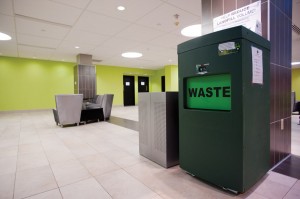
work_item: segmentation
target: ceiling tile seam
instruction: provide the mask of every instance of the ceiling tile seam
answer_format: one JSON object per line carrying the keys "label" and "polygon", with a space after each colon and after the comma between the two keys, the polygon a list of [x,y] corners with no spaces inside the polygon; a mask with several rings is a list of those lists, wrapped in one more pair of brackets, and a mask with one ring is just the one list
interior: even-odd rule
{"label": "ceiling tile seam", "polygon": [[155,10],[164,4],[164,2],[161,2],[160,4],[147,12],[142,16],[135,20],[124,20],[120,18],[105,14],[106,13],[100,13],[92,10],[88,10],[88,9],[85,11],[90,12],[97,15],[101,15],[117,20],[124,22],[130,23],[131,24],[135,24],[135,22],[136,22],[147,15]]}
{"label": "ceiling tile seam", "polygon": [[25,16],[26,15],[15,14],[15,18],[17,18],[26,19],[31,21],[45,23],[47,24],[56,26],[66,28],[72,28],[72,26],[67,24],[59,23],[46,20],[33,17]]}
{"label": "ceiling tile seam", "polygon": [[165,3],[176,8],[190,14],[196,17],[200,17],[200,18],[202,22],[201,16],[197,15],[196,15],[193,13],[189,11],[176,6],[177,5],[172,4],[168,2]]}
{"label": "ceiling tile seam", "polygon": [[[12,5],[13,16],[14,26],[15,30],[16,44],[18,43],[17,28],[16,24],[15,11],[14,1],[11,1]],[[18,45],[16,45],[17,49],[17,54],[19,58],[20,56],[19,49]]]}
{"label": "ceiling tile seam", "polygon": [[[87,9],[91,3],[93,1],[91,0],[89,2],[83,10],[81,14],[80,14],[78,18],[75,22],[72,28],[72,30],[74,30],[74,26],[78,23],[79,18],[81,17],[83,13],[87,12],[91,12],[92,13],[100,16],[104,16],[120,21],[124,22],[129,23],[129,25],[125,27],[121,30],[119,31],[122,31],[132,24],[127,21],[123,20],[121,20],[118,18],[113,17],[105,15],[106,14],[100,14],[98,13]],[[92,54],[91,52],[95,51],[96,48],[100,47],[107,41],[108,41],[114,37],[117,33],[112,35],[107,35],[90,31],[88,31],[84,30],[84,31],[95,34],[99,34],[103,36],[107,36],[108,37],[105,41],[101,42],[101,44],[95,46],[95,47],[88,51],[89,52]],[[59,43],[59,48],[69,34],[71,30],[66,34],[66,35],[60,44]]]}
{"label": "ceiling tile seam", "polygon": [[32,34],[25,33],[19,32],[15,33],[18,35],[22,35],[29,36],[42,39],[47,39],[52,40],[59,41],[62,39],[52,38],[54,37],[43,36]]}
{"label": "ceiling tile seam", "polygon": [[[200,17],[200,18],[202,22],[201,15],[199,16],[200,15],[195,15],[195,14],[189,11],[175,5],[169,2],[164,2],[167,4],[181,10],[192,15],[196,17]],[[202,13],[202,9],[201,11],[202,8],[200,8],[201,13]]]}
{"label": "ceiling tile seam", "polygon": [[142,16],[138,19],[133,22],[134,24],[138,24],[136,22],[143,18],[149,14],[156,10],[165,4],[164,0],[163,2],[162,2],[157,6],[147,12]]}
{"label": "ceiling tile seam", "polygon": [[140,20],[149,14],[156,10],[160,7],[164,5],[166,2],[164,1],[159,4],[161,5],[159,5],[148,12],[144,14],[144,15],[132,23],[132,24],[140,26],[151,29],[153,30],[162,32],[166,33],[169,31],[162,31],[161,29],[157,28],[158,29],[151,27],[153,26],[148,26],[141,24],[138,23],[139,19]]}
{"label": "ceiling tile seam", "polygon": [[[141,25],[134,23],[136,22],[140,19],[137,19],[135,22],[127,21],[128,20],[122,20],[118,18],[106,15],[107,14],[98,13],[94,11],[88,10],[87,9],[87,8],[91,2],[91,0],[84,10],[84,12],[90,12],[97,15],[102,16],[100,15],[104,16],[120,21],[124,22],[129,23],[129,25],[125,27],[116,33],[112,35],[107,35],[110,36],[107,40],[96,46],[92,49],[88,51],[91,52],[95,51],[96,48],[100,47],[106,42],[115,37],[120,38],[120,37],[116,36],[125,30],[129,28],[133,25],[137,25],[149,28],[150,29],[157,31],[158,30],[151,28],[153,27],[149,27],[142,25]],[[152,12],[160,7],[165,4],[162,1],[159,5],[152,9],[148,12],[144,14],[141,18],[145,17],[146,15]],[[166,33],[165,32],[160,30],[160,32]],[[75,26],[77,22],[73,25]],[[80,17],[82,15],[81,13]],[[139,41],[138,41],[136,42],[141,42]],[[134,39],[133,41],[135,41]]]}
{"label": "ceiling tile seam", "polygon": [[[65,6],[74,8],[82,10],[84,8],[77,7],[73,5],[65,3],[59,2],[53,0],[49,0],[52,2],[56,4],[57,4]],[[89,2],[88,4],[87,2],[88,6],[90,4],[91,0]]]}
{"label": "ceiling tile seam", "polygon": [[45,46],[31,45],[28,44],[18,43],[19,46],[33,47],[36,48],[47,49],[52,50],[56,50],[56,48],[46,47]]}
{"label": "ceiling tile seam", "polygon": [[87,8],[90,4],[92,0],[89,0],[89,1],[83,9],[81,9],[81,13],[80,14],[75,21],[68,31],[63,38],[62,40],[61,38],[61,42],[58,44],[57,49],[61,47],[61,46],[66,40],[66,39],[69,35],[72,30],[74,30],[74,26],[78,23],[78,21],[86,10],[87,10]]}

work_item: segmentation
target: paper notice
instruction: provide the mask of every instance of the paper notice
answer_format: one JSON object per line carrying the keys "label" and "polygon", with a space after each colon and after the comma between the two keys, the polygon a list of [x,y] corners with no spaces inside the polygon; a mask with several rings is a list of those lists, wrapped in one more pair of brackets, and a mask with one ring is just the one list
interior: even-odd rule
{"label": "paper notice", "polygon": [[259,84],[263,84],[263,54],[262,50],[259,49],[255,47],[251,47],[252,53],[252,83]]}

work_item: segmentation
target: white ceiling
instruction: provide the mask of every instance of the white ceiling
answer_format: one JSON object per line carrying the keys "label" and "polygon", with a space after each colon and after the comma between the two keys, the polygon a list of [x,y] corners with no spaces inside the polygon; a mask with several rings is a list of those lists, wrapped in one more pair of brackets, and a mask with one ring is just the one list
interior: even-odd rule
{"label": "white ceiling", "polygon": [[[186,1],[180,0],[0,0],[0,31],[8,34],[12,36],[12,40],[8,41],[1,41],[0,46],[0,55],[7,56],[31,58],[72,62],[76,62],[76,55],[80,53],[93,55],[93,59],[102,60],[99,64],[120,66],[137,67],[152,69],[162,68],[164,65],[177,64],[177,45],[190,39],[181,35],[180,32],[182,28],[192,24],[201,23],[201,0],[190,0]],[[299,35],[293,34],[293,61],[300,61],[300,44]],[[143,53],[143,57],[136,59],[128,59],[121,57],[121,53],[127,51],[137,51]],[[299,0],[294,0],[293,9],[297,9],[296,15],[296,19],[300,19],[299,13],[300,5]],[[116,9],[120,5],[126,6],[126,10],[121,12]],[[176,20],[174,15],[179,14],[179,26],[175,25]],[[79,49],[74,48],[79,45]]]}

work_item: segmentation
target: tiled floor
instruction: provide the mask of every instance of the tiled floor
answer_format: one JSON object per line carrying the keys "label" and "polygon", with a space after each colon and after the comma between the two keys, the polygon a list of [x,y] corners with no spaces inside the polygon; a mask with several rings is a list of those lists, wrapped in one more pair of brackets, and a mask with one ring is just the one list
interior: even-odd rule
{"label": "tiled floor", "polygon": [[[13,112],[0,113],[0,198],[57,199],[61,198],[70,199],[84,198],[83,199],[101,198],[157,199],[162,198],[179,199],[177,198],[208,199],[247,198],[252,199],[300,198],[300,181],[274,172],[270,172],[248,192],[236,196],[209,185],[188,175],[177,166],[166,169],[140,156],[138,150],[138,132],[106,122],[91,123],[86,125],[62,128],[55,125],[52,111]],[[114,116],[133,120],[137,118],[137,107],[131,107],[133,111],[128,108],[112,108]],[[292,150],[297,152],[297,147]]]}

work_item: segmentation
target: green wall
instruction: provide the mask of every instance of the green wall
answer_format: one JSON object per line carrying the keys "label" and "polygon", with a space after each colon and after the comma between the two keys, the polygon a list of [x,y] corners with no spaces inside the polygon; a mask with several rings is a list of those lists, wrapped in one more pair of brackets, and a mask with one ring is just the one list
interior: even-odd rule
{"label": "green wall", "polygon": [[[74,82],[73,71],[74,63],[49,61],[43,60],[8,57],[0,56],[0,111],[13,110],[25,110],[50,109],[55,107],[54,94],[69,94],[74,93],[73,80]],[[149,76],[149,88],[150,92],[161,92],[161,76],[165,76],[166,82],[166,91],[178,91],[178,67],[173,65],[163,67],[162,69],[154,70],[150,70],[144,69],[97,65],[96,67],[97,73],[97,94],[111,93],[115,94],[114,98],[113,105],[123,105],[123,75],[131,75],[135,76],[135,93],[136,105],[138,102],[138,84],[137,86],[138,76]]]}
{"label": "green wall", "polygon": [[[114,98],[113,103],[115,105],[123,105],[123,75],[135,76],[135,99],[136,105],[138,102],[138,76],[148,76],[149,78],[149,91],[153,93],[152,79],[155,74],[155,70],[150,70],[134,68],[130,68],[113,66],[108,66],[98,65],[96,66],[97,86],[97,94],[102,94],[109,93],[114,94]],[[155,88],[156,90],[156,86],[154,86]]]}
{"label": "green wall", "polygon": [[166,66],[165,67],[165,81],[166,91],[178,91],[178,66],[176,65],[168,65]]}
{"label": "green wall", "polygon": [[151,76],[151,87],[152,85],[151,89],[152,88],[151,92],[161,92],[161,76],[165,76],[165,68],[162,68],[162,69],[154,71],[153,76]]}
{"label": "green wall", "polygon": [[295,91],[296,93],[296,99],[299,100],[300,100],[300,68],[294,68],[296,69],[292,69],[292,91]]}
{"label": "green wall", "polygon": [[73,93],[73,63],[59,62],[17,58],[5,57],[0,57],[0,110],[20,110],[43,109],[47,109],[55,107],[54,98],[54,94],[69,93]]}

